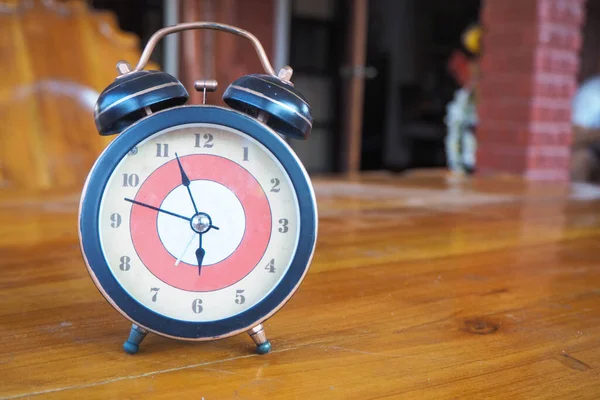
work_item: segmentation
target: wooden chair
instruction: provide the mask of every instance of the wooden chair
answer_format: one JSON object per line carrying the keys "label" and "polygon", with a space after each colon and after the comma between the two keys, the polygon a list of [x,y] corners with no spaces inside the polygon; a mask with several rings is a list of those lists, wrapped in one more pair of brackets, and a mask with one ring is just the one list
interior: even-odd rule
{"label": "wooden chair", "polygon": [[115,63],[122,58],[135,65],[139,57],[138,40],[134,35],[121,32],[113,14],[90,10],[83,1],[56,2],[45,0],[0,1],[0,189],[73,189],[81,187],[90,168],[99,154],[112,138],[98,136],[94,122],[93,108],[98,95],[116,76]]}

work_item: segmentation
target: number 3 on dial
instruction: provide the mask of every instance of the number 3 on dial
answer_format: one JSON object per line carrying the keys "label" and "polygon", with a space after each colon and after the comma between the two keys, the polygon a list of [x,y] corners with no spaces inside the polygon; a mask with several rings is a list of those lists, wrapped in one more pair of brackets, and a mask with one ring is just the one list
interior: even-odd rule
{"label": "number 3 on dial", "polygon": [[288,219],[284,218],[280,218],[279,221],[280,226],[278,230],[281,233],[287,233],[289,229],[288,226],[289,222]]}

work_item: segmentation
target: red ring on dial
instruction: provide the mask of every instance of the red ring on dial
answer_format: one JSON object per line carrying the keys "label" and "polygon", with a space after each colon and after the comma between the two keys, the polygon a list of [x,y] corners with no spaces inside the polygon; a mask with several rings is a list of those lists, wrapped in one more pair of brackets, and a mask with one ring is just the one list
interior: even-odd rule
{"label": "red ring on dial", "polygon": [[[159,237],[157,221],[158,212],[145,207],[133,205],[130,219],[131,235],[134,247],[141,261],[157,278],[174,287],[190,291],[213,291],[227,287],[239,281],[252,271],[263,256],[270,240],[272,223],[270,207],[264,191],[254,176],[235,162],[225,158],[211,155],[198,154],[180,157],[180,161],[190,180],[209,180],[222,184],[235,194],[243,206],[245,217],[245,232],[237,249],[227,258],[202,269],[202,275],[199,277],[197,266],[181,262],[178,267],[174,267],[175,259],[163,245]],[[163,165],[153,172],[141,186],[135,197],[137,201],[158,207],[170,192],[181,184],[179,167],[175,159]],[[221,230],[227,228],[220,225]]]}

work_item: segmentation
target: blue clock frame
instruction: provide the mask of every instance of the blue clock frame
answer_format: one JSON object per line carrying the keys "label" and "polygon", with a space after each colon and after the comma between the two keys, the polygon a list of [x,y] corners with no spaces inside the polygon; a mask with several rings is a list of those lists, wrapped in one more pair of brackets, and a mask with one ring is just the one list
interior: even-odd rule
{"label": "blue clock frame", "polygon": [[[203,105],[199,106],[179,106],[155,113],[135,123],[115,139],[100,156],[90,173],[82,198],[79,220],[81,245],[91,273],[104,292],[102,294],[133,322],[157,334],[188,340],[207,340],[227,337],[260,323],[269,317],[288,300],[300,284],[309,267],[316,243],[318,221],[316,202],[309,179],[304,169],[288,145],[273,131],[252,117],[237,111],[220,107]],[[196,322],[178,320],[154,312],[138,302],[120,285],[111,272],[101,249],[99,230],[99,220],[100,202],[109,179],[121,159],[134,147],[147,138],[165,129],[192,123],[211,123],[233,128],[260,142],[278,159],[288,174],[296,192],[299,205],[300,223],[299,242],[290,267],[274,289],[256,305],[232,317],[216,321]]]}

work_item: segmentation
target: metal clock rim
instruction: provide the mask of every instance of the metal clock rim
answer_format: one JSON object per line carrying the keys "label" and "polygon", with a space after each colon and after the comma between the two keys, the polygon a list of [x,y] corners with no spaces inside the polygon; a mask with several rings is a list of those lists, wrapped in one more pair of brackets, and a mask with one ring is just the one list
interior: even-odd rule
{"label": "metal clock rim", "polygon": [[[318,225],[316,198],[310,179],[300,160],[289,147],[273,130],[247,115],[234,110],[218,106],[190,105],[163,110],[138,121],[116,138],[101,154],[89,173],[83,189],[79,207],[78,228],[82,255],[90,276],[105,299],[120,313],[134,324],[159,335],[181,340],[204,341],[229,337],[245,331],[263,322],[277,312],[293,295],[299,287],[310,267],[316,244]],[[111,273],[101,250],[98,226],[98,216],[101,198],[109,179],[118,163],[133,147],[150,136],[173,126],[192,123],[208,123],[223,125],[237,130],[259,141],[275,156],[285,169],[296,191],[299,205],[300,231],[297,248],[288,270],[271,292],[257,304],[237,315],[221,320],[205,322],[182,321],[161,315],[147,308],[130,296],[119,284]],[[208,334],[197,337],[204,329]],[[88,257],[93,259],[93,267]],[[298,195],[305,192],[309,195]]]}

